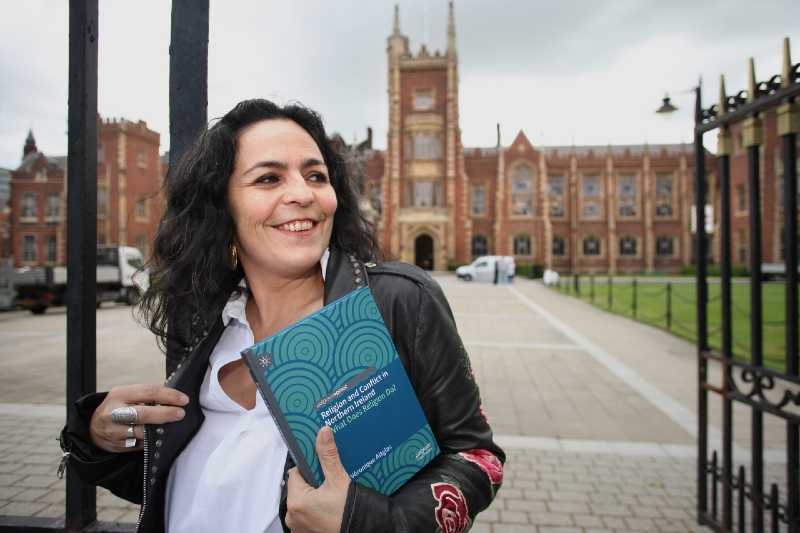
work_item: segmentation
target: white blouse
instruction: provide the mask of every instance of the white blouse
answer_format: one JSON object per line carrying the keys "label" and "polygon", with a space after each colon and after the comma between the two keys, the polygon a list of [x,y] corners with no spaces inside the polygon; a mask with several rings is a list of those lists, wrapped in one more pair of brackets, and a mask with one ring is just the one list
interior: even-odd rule
{"label": "white blouse", "polygon": [[[240,351],[254,344],[254,337],[245,313],[247,290],[238,297],[229,301],[222,312],[222,320],[226,327],[209,359],[209,366],[200,390],[199,400],[205,419],[198,431],[172,465],[167,482],[166,497],[165,528],[168,533],[185,533],[235,531],[239,532],[282,533],[283,529],[278,515],[283,471],[287,454],[287,448],[260,394],[256,393],[256,406],[251,410],[247,410],[230,398],[218,382],[218,371],[227,364],[240,359]],[[320,261],[324,278],[328,255],[327,250]]]}

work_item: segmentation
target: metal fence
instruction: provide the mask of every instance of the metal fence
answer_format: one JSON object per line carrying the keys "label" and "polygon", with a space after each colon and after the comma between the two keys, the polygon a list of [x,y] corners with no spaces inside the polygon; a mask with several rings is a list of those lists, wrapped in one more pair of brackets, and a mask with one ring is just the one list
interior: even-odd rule
{"label": "metal fence", "polygon": [[[800,112],[795,101],[800,91],[800,64],[791,64],[788,38],[784,43],[783,73],[765,81],[757,82],[754,63],[750,60],[749,89],[729,96],[721,78],[719,103],[703,109],[701,87],[696,87],[695,126],[695,200],[697,227],[704,228],[707,181],[703,145],[703,134],[718,130],[718,173],[720,188],[720,246],[721,350],[713,350],[709,345],[708,316],[708,286],[706,261],[699,261],[697,267],[698,422],[697,507],[698,522],[720,531],[800,531],[800,477],[798,428],[800,424],[800,380],[798,376],[797,211],[797,133],[800,128]],[[762,114],[776,110],[782,146],[784,214],[785,286],[785,363],[781,372],[764,366],[763,344],[762,259],[760,148],[763,143]],[[751,351],[749,363],[736,358],[733,342],[732,291],[730,158],[732,150],[731,127],[738,124],[743,128],[743,144],[747,150],[747,180],[750,258],[750,322]],[[774,484],[764,490],[764,416],[775,416],[786,424],[786,482],[784,488]],[[750,407],[750,469],[733,466],[733,402]],[[722,448],[709,454],[708,429],[708,405],[710,393],[722,403]],[[704,231],[697,232],[695,257],[706,258],[707,241]],[[722,381],[718,384],[708,382],[709,369],[713,364],[721,370]]]}

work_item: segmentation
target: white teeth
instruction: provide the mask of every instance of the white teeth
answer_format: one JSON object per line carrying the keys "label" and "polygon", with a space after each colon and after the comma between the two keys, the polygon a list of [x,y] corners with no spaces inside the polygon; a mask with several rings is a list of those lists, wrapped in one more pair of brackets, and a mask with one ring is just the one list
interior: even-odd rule
{"label": "white teeth", "polygon": [[310,221],[301,221],[297,222],[293,222],[279,226],[280,229],[295,232],[309,230],[314,224]]}

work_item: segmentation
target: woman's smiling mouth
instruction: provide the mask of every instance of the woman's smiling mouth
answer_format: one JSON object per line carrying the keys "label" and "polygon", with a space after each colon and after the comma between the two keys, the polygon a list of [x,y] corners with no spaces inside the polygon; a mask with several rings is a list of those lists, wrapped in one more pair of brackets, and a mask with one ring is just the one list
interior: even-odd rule
{"label": "woman's smiling mouth", "polygon": [[279,230],[287,232],[296,233],[308,231],[312,229],[316,226],[317,222],[309,219],[305,219],[301,220],[296,220],[290,221],[273,227]]}

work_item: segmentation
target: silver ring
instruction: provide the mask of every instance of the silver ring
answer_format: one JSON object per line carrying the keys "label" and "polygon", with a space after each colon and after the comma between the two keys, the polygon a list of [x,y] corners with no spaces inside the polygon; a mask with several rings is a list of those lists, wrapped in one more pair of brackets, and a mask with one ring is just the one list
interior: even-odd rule
{"label": "silver ring", "polygon": [[126,438],[135,438],[134,428],[134,424],[130,424],[127,429],[126,434]]}
{"label": "silver ring", "polygon": [[135,447],[137,443],[137,439],[135,438],[126,438],[124,442],[124,447],[127,448],[133,448]]}
{"label": "silver ring", "polygon": [[127,406],[123,407],[119,407],[112,410],[111,415],[112,421],[119,424],[134,424],[138,423],[138,411],[133,406]]}

